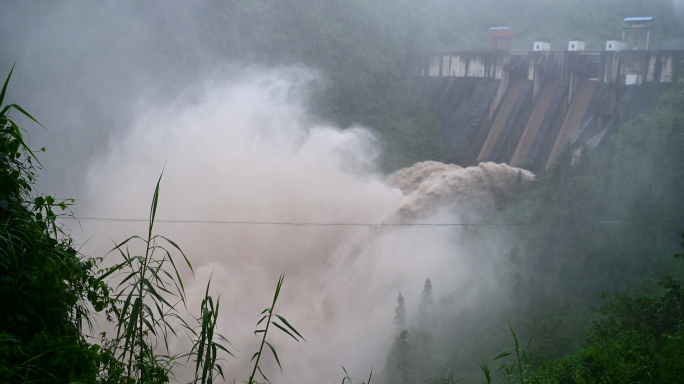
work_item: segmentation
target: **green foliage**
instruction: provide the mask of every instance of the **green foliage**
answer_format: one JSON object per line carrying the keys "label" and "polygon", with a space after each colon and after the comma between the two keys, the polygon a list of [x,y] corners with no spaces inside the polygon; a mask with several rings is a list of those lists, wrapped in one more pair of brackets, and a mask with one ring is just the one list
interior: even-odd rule
{"label": "green foliage", "polygon": [[[35,181],[34,153],[24,144],[22,132],[8,115],[10,111],[17,110],[28,117],[33,118],[16,104],[3,108],[0,121],[0,305],[3,309],[0,319],[0,383],[100,383],[104,384],[169,383],[172,370],[180,357],[195,358],[195,383],[210,384],[219,376],[224,377],[223,368],[217,363],[219,350],[231,354],[221,343],[229,341],[216,331],[220,303],[209,295],[209,282],[201,306],[196,329],[187,325],[179,314],[178,304],[185,306],[184,285],[170,249],[177,251],[192,272],[192,266],[178,245],[170,239],[153,233],[160,188],[161,175],[153,193],[147,237],[131,236],[113,248],[122,258],[122,262],[104,270],[97,269],[101,260],[82,256],[73,248],[71,239],[57,226],[55,209],[67,210],[73,200],[58,201],[50,196],[34,196],[32,186]],[[274,348],[265,340],[268,327],[272,324],[298,341],[303,338],[282,316],[272,313],[284,279],[281,274],[272,304],[260,322],[266,320],[262,345],[267,344],[278,360]],[[82,328],[83,321],[90,325],[91,310],[103,313],[117,328],[116,336],[110,340],[104,332],[100,336],[100,344],[91,344],[91,338]],[[194,345],[188,354],[171,356],[158,354],[163,345],[168,353],[168,340],[177,325],[182,325],[192,333]],[[132,255],[129,248],[136,241],[143,243],[142,253]],[[11,71],[0,95],[0,106],[5,94]],[[283,325],[271,319],[276,317]]]}
{"label": "green foliage", "polygon": [[315,112],[321,117],[344,127],[360,124],[374,129],[386,149],[380,161],[382,171],[389,172],[426,160],[441,160],[449,155],[441,143],[438,118],[427,111],[427,100],[409,75],[416,55],[427,52],[489,49],[488,28],[505,25],[515,27],[514,49],[526,50],[531,48],[534,40],[540,38],[551,40],[554,47],[564,47],[573,36],[585,38],[589,49],[603,48],[605,41],[621,37],[624,17],[639,15],[654,16],[652,48],[667,48],[682,44],[682,29],[676,18],[671,0],[598,0],[594,1],[532,0],[484,0],[476,2],[445,0],[389,0],[383,1],[349,0],[342,2],[331,0],[249,0],[210,0],[195,8],[196,16],[201,21],[201,36],[220,57],[250,64],[255,62],[268,65],[305,65],[322,73],[325,79],[312,98]]}
{"label": "green foliage", "polygon": [[[510,333],[515,343],[515,347],[507,349],[493,360],[500,359],[513,354],[515,358],[507,362],[498,370],[503,372],[502,382],[539,383],[639,383],[646,382],[669,383],[679,383],[684,377],[684,288],[671,277],[667,277],[660,285],[666,289],[665,293],[657,298],[616,294],[614,299],[599,310],[605,316],[594,323],[588,338],[588,347],[559,359],[544,362],[538,370],[532,371],[530,343],[522,350],[514,331],[510,326]],[[484,374],[486,383],[492,383],[492,374],[486,363],[482,362],[480,366]]]}
{"label": "green foliage", "polygon": [[441,384],[455,384],[463,380],[462,378],[458,379],[455,379],[454,376],[453,372],[449,372],[445,379],[438,383]]}
{"label": "green foliage", "polygon": [[443,159],[445,152],[440,143],[438,118],[427,110],[427,101],[410,76],[411,53],[414,49],[413,31],[429,26],[432,21],[427,19],[411,20],[423,6],[418,3],[394,0],[387,2],[356,0],[342,2],[327,0],[320,1],[288,0],[275,2],[271,0],[233,1],[212,0],[197,10],[197,17],[202,20],[202,32],[216,52],[227,59],[276,65],[305,65],[321,73],[324,78],[311,97],[313,111],[320,117],[344,128],[358,124],[374,129],[385,149],[379,165],[383,171],[390,172],[413,164],[418,161]]}
{"label": "green foliage", "polygon": [[[573,355],[577,350],[593,351],[607,359],[620,348],[624,349],[642,343],[652,358],[670,361],[663,351],[675,350],[679,334],[673,330],[667,337],[668,347],[644,329],[670,328],[677,318],[653,301],[670,288],[657,282],[670,274],[676,282],[684,280],[684,265],[672,257],[682,240],[674,229],[684,228],[684,133],[684,86],[678,83],[656,100],[650,110],[618,128],[605,149],[598,153],[586,147],[579,158],[566,151],[551,169],[540,175],[532,190],[505,202],[486,222],[531,224],[463,231],[463,246],[471,250],[477,260],[495,259],[505,262],[507,269],[496,276],[498,290],[488,293],[486,285],[475,277],[462,283],[486,293],[477,296],[475,309],[462,309],[458,302],[462,296],[470,300],[470,291],[456,292],[449,298],[453,305],[441,300],[435,303],[435,311],[444,315],[436,321],[410,324],[410,363],[402,374],[415,380],[432,380],[451,370],[468,380],[475,380],[474,369],[479,357],[493,355],[503,347],[502,337],[495,331],[496,327],[509,321],[518,325],[516,329],[521,339],[535,338],[530,347],[535,356],[533,369],[543,362],[571,356],[579,362],[580,355]],[[602,294],[620,292],[625,298],[613,303],[616,312],[620,307],[626,316],[620,322],[634,321],[637,334],[623,333],[602,339],[606,344],[602,350],[592,342],[592,321],[616,314],[591,310],[603,305]],[[492,244],[510,244],[507,251],[494,248]],[[578,369],[590,369],[583,365],[574,365]],[[384,372],[390,378],[398,372]],[[492,372],[492,381],[498,377]]]}
{"label": "green foliage", "polygon": [[421,294],[421,299],[419,305],[419,310],[422,312],[428,311],[433,304],[432,284],[430,279],[428,277],[425,282],[423,291]]}
{"label": "green foliage", "polygon": [[385,372],[387,373],[386,382],[401,384],[405,383],[409,383],[414,381],[412,376],[415,375],[412,371],[412,360],[410,355],[411,349],[408,341],[409,337],[409,332],[406,330],[402,330],[395,340],[387,357]]}
{"label": "green foliage", "polygon": [[407,324],[405,304],[404,299],[401,293],[398,294],[397,302],[398,304],[395,310],[395,317],[393,322],[398,330],[404,330]]}
{"label": "green foliage", "polygon": [[[275,358],[278,365],[282,372],[282,367],[275,349],[266,339],[270,325],[272,324],[280,330],[291,337],[299,343],[300,339],[306,341],[296,329],[283,317],[274,313],[274,309],[281,290],[284,278],[284,272],[279,278],[271,306],[263,310],[259,315],[261,317],[256,324],[257,328],[261,323],[264,323],[264,328],[255,330],[254,334],[262,333],[262,338],[259,350],[252,356],[251,360],[255,360],[253,371],[248,381],[249,384],[255,383],[254,378],[257,370],[265,380],[269,381],[263,373],[259,365],[263,350],[264,345],[267,345]],[[282,324],[282,325],[273,320],[274,315]]]}
{"label": "green foliage", "polygon": [[[30,115],[17,105],[11,104],[4,107],[0,115],[0,307],[2,311],[0,318],[0,382],[22,382],[60,383],[78,381],[95,381],[103,356],[98,345],[91,345],[82,334],[82,323],[89,320],[88,304],[99,311],[108,303],[108,287],[94,277],[98,261],[81,255],[73,248],[71,239],[63,234],[55,222],[57,215],[53,208],[68,209],[69,201],[56,201],[52,196],[34,196],[32,187],[37,169],[35,155],[25,144],[21,130],[11,118],[10,112],[15,110],[35,121]],[[11,70],[0,94],[1,106],[11,75]]]}
{"label": "green foliage", "polygon": [[567,357],[546,363],[536,375],[534,382],[543,383],[639,382],[680,383],[684,377],[684,290],[678,282],[670,277],[660,283],[667,291],[658,298],[632,296],[618,293],[601,311],[606,317],[595,323],[590,334],[590,342],[588,347]]}
{"label": "green foliage", "polygon": [[[354,384],[352,380],[347,372],[345,367],[343,365],[342,368],[345,374],[345,376],[342,380],[342,384]],[[373,373],[371,368],[371,370],[368,380],[359,384],[369,384],[371,383],[372,375]]]}
{"label": "green foliage", "polygon": [[438,117],[430,113],[421,107],[418,111],[412,112],[411,110],[393,116],[389,116],[378,125],[371,125],[378,127],[377,132],[385,150],[380,161],[380,166],[384,171],[389,172],[402,168],[408,167],[420,161],[435,160],[442,160],[448,155],[448,149],[441,139],[440,134],[440,125]]}
{"label": "green foliage", "polygon": [[600,297],[603,292],[617,292],[658,295],[661,291],[656,283],[666,275],[684,277],[684,268],[671,257],[678,244],[673,227],[684,227],[684,156],[681,150],[684,145],[684,87],[678,86],[665,93],[648,112],[620,128],[603,154],[597,154],[586,148],[578,161],[572,161],[570,152],[566,152],[554,167],[543,175],[535,190],[512,202],[498,214],[502,221],[536,223],[540,224],[516,229],[515,233],[522,241],[515,270],[524,271],[513,289],[520,302],[514,316],[522,320],[524,335],[538,335],[535,347],[541,359],[558,358],[582,346],[585,331],[593,317],[589,309],[600,305]]}
{"label": "green foliage", "polygon": [[[127,364],[127,376],[141,382],[168,382],[168,374],[175,363],[176,357],[156,354],[157,344],[162,341],[168,352],[168,332],[176,333],[168,320],[172,318],[180,319],[176,307],[177,303],[168,302],[174,298],[185,304],[184,286],[172,255],[160,242],[160,239],[181,253],[187,266],[192,270],[192,266],[176,243],[160,235],[153,235],[153,230],[159,196],[160,176],[154,192],[151,206],[147,237],[132,236],[115,246],[112,251],[118,251],[124,261],[110,269],[99,278],[101,280],[115,273],[120,274],[122,279],[116,286],[113,304],[110,310],[115,314],[117,327],[116,346],[120,359]],[[127,246],[133,240],[140,240],[144,245],[144,253],[131,256]]]}
{"label": "green foliage", "polygon": [[435,5],[444,14],[442,17],[453,21],[450,27],[459,38],[455,43],[445,40],[442,41],[457,49],[487,49],[489,41],[482,37],[487,28],[498,26],[511,26],[515,28],[516,34],[513,45],[514,49],[526,50],[531,48],[534,39],[544,38],[550,41],[553,49],[562,49],[573,36],[580,37],[586,40],[587,49],[602,49],[605,45],[605,40],[621,38],[624,17],[643,16],[654,16],[656,21],[653,26],[653,47],[668,47],[682,42],[676,41],[682,28],[675,17],[672,2],[667,0],[645,2],[637,0],[570,1],[554,0],[535,1],[527,0],[486,0],[475,3],[441,1],[435,1]]}
{"label": "green foliage", "polygon": [[187,327],[193,335],[195,341],[188,357],[194,356],[196,364],[195,367],[195,379],[193,383],[210,384],[219,376],[225,381],[223,368],[217,364],[218,355],[218,351],[221,350],[232,356],[234,356],[225,346],[216,340],[229,343],[227,339],[216,331],[219,310],[220,298],[217,298],[215,308],[213,299],[209,294],[210,279],[207,285],[205,296],[201,304],[200,313],[200,317],[196,319],[198,326],[198,332],[195,328]]}
{"label": "green foliage", "polygon": [[[544,358],[561,357],[580,346],[600,293],[606,290],[656,294],[653,282],[666,273],[682,275],[682,268],[661,256],[670,253],[675,240],[668,229],[684,226],[684,129],[684,91],[680,88],[663,96],[652,111],[622,128],[603,158],[589,152],[574,166],[569,153],[543,177],[535,191],[512,202],[495,219],[543,224],[515,231],[520,241],[516,265],[510,279],[512,305],[493,300],[482,304],[485,314],[459,314],[439,325],[439,339],[426,329],[436,324],[433,318],[421,325],[425,328],[400,332],[388,357],[388,375],[394,383],[418,381],[421,363],[429,359],[432,377],[442,377],[443,368],[465,363],[464,354],[474,355],[498,344],[479,328],[502,323],[504,317],[521,321],[523,335],[536,334],[535,353]],[[514,48],[526,49],[533,38],[544,37],[562,46],[570,36],[582,36],[593,49],[621,32],[623,16],[654,15],[654,48],[677,45],[681,31],[669,1],[612,0],[580,1],[483,0],[476,3],[445,0],[333,1],[213,0],[196,9],[203,21],[203,36],[223,58],[275,65],[301,63],[321,71],[327,79],[314,95],[316,113],[344,127],[358,123],[374,129],[385,149],[380,165],[386,173],[422,160],[440,160],[446,152],[439,142],[439,120],[427,110],[427,102],[408,75],[413,55],[425,51],[487,49],[487,28],[500,25],[513,25],[517,32]],[[151,235],[159,190],[155,189],[147,237],[130,237],[115,248],[125,260],[115,268],[100,273],[97,260],[81,256],[56,225],[56,209],[66,210],[71,202],[34,194],[31,186],[35,181],[35,155],[25,144],[20,130],[8,115],[13,111],[32,117],[15,104],[4,107],[0,116],[0,287],[0,381],[9,382],[164,382],[176,357],[155,354],[156,342],[166,342],[179,300],[184,303],[183,286],[170,254],[156,242],[169,240]],[[661,304],[621,295],[604,314],[618,323],[597,328],[594,342],[612,340],[600,348],[582,351],[629,365],[635,361],[616,357],[623,346],[643,344],[648,358],[666,353],[676,356],[681,345],[681,330],[668,322],[669,317],[654,318],[650,313],[670,313]],[[218,310],[207,290],[195,336],[195,381],[209,382],[223,373],[217,362],[216,326]],[[119,325],[116,338],[91,344],[80,329],[91,308],[105,313]],[[250,382],[254,379],[265,344],[280,361],[266,338],[282,279],[282,275],[271,308],[262,313],[263,337]],[[124,247],[133,240],[142,241],[145,251],[132,257]],[[592,369],[576,354],[573,377]],[[298,341],[299,334],[281,317],[282,324],[272,323]],[[120,272],[114,297],[104,279]],[[650,308],[651,312],[634,312],[633,307]],[[451,351],[457,339],[462,352]],[[7,86],[6,81],[0,96],[1,106]],[[629,321],[617,314],[633,314]],[[618,331],[623,325],[635,331]],[[660,287],[673,293],[673,286]]]}
{"label": "green foliage", "polygon": [[[523,349],[514,330],[509,322],[509,330],[504,330],[514,340],[514,346],[505,350],[495,357],[492,361],[501,360],[509,356],[514,356],[501,365],[494,373],[502,372],[501,382],[507,384],[518,383],[522,384],[530,382],[532,362],[532,353],[530,349],[531,339]],[[485,383],[491,384],[492,380],[492,373],[488,365],[485,361],[481,361],[480,367],[485,377]]]}

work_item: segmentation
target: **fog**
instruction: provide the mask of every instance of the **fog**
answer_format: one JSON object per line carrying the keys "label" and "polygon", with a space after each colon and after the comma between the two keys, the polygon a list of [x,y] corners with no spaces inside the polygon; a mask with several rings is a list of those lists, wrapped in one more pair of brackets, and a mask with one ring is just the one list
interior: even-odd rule
{"label": "fog", "polygon": [[[299,344],[284,334],[269,334],[283,367],[283,374],[267,351],[261,366],[272,382],[317,383],[339,381],[345,366],[355,382],[365,380],[370,372],[381,373],[397,331],[393,324],[398,292],[405,296],[410,325],[416,323],[420,293],[426,278],[430,277],[444,322],[468,311],[467,324],[457,324],[466,342],[477,341],[473,330],[499,320],[492,312],[504,307],[512,275],[505,256],[518,241],[503,230],[482,240],[466,223],[476,223],[535,178],[531,173],[503,165],[487,163],[469,168],[424,161],[388,176],[378,166],[385,146],[373,125],[338,126],[313,109],[319,91],[329,86],[329,72],[288,59],[280,63],[257,59],[256,51],[221,52],[208,37],[194,9],[179,0],[160,2],[2,2],[5,10],[0,16],[0,67],[7,73],[16,61],[7,101],[19,104],[48,128],[44,130],[19,117],[28,134],[32,148],[46,147],[37,191],[77,200],[72,212],[82,221],[64,220],[65,230],[72,235],[84,255],[105,256],[115,243],[147,231],[145,222],[89,220],[85,218],[146,219],[155,185],[162,174],[156,232],[175,241],[193,263],[194,275],[186,268],[180,268],[187,288],[189,312],[196,315],[209,277],[213,276],[210,294],[222,300],[218,331],[231,341],[236,358],[227,357],[226,379],[246,380],[251,372],[249,360],[259,345],[253,333],[258,314],[269,304],[279,275],[285,271],[285,284],[275,311],[288,319],[308,341]],[[172,352],[188,350],[188,340],[183,337],[171,343]],[[436,365],[450,363],[445,354],[435,357]],[[178,379],[188,379],[190,372],[179,368]],[[104,261],[110,265],[117,260],[112,253]],[[674,2],[680,16],[684,2]]]}
{"label": "fog", "polygon": [[[440,192],[440,202],[415,204],[421,195],[435,194],[435,181],[426,176],[415,182],[417,191],[407,196],[384,182],[384,176],[373,170],[379,147],[369,130],[359,127],[345,129],[310,124],[305,107],[307,88],[317,76],[300,67],[249,71],[237,78],[204,82],[202,90],[184,94],[167,106],[147,107],[124,135],[111,141],[87,170],[85,195],[77,211],[82,217],[141,218],[146,214],[157,177],[164,168],[158,214],[160,220],[204,220],[271,223],[406,223],[407,204],[414,222],[460,223],[459,198],[468,198],[471,203],[490,201],[489,185],[471,186],[472,191]],[[308,340],[300,346],[284,334],[272,337],[284,367],[285,380],[310,383],[339,377],[341,364],[360,379],[374,367],[381,370],[394,330],[392,325],[397,292],[404,292],[409,308],[418,306],[418,296],[426,276],[435,281],[435,296],[461,288],[476,271],[492,274],[495,260],[475,260],[460,243],[461,228],[455,227],[403,227],[393,229],[352,226],[313,226],[159,223],[157,231],[179,243],[195,266],[195,284],[189,284],[189,308],[198,308],[209,276],[213,273],[212,293],[222,297],[220,329],[240,352],[228,365],[229,377],[247,377],[251,354],[258,349],[258,340],[252,335],[257,314],[269,303],[279,272],[286,271],[285,287],[277,308]],[[145,231],[142,224],[83,221],[86,254],[100,254],[112,245],[110,241]],[[475,184],[487,171],[482,166],[471,170],[455,169],[438,172],[436,180],[459,180],[459,184]],[[508,187],[515,183],[517,172],[506,165],[488,172],[510,173]],[[273,359],[266,359],[266,371],[277,377]],[[419,194],[419,186],[432,192]]]}
{"label": "fog", "polygon": [[[447,189],[435,193],[429,182],[422,187],[434,202],[427,204],[412,194],[408,201],[399,188],[388,184],[375,165],[383,147],[369,130],[360,126],[343,129],[322,122],[309,111],[312,92],[325,84],[325,75],[303,66],[274,67],[238,65],[220,61],[194,37],[192,25],[182,22],[183,9],[172,2],[157,5],[62,3],[45,2],[31,5],[12,3],[2,19],[3,36],[14,36],[13,44],[2,44],[2,64],[8,71],[14,60],[18,63],[7,95],[35,116],[48,130],[30,126],[31,147],[48,147],[39,159],[45,164],[38,190],[78,199],[73,211],[77,217],[146,218],[155,183],[163,170],[158,218],[164,220],[188,220],[293,223],[461,223],[459,196],[466,196],[490,210],[492,198],[484,185],[474,187],[473,192]],[[286,271],[284,290],[276,308],[308,341],[299,345],[284,334],[269,336],[278,350],[285,374],[281,376],[272,357],[263,358],[264,371],[273,381],[312,383],[338,380],[343,364],[354,378],[362,381],[372,370],[381,371],[394,333],[393,319],[397,292],[404,292],[410,317],[414,316],[423,282],[429,276],[435,284],[435,297],[463,286],[474,273],[490,277],[496,260],[476,261],[460,242],[461,227],[404,227],[252,225],[157,223],[157,232],[178,242],[195,267],[194,278],[186,268],[182,274],[187,284],[190,312],[196,314],[209,276],[213,274],[211,294],[222,298],[219,331],[233,343],[237,359],[227,359],[227,378],[246,379],[250,372],[249,359],[259,346],[253,334],[257,314],[268,304],[280,273]],[[85,255],[103,256],[115,242],[145,231],[145,223],[82,220],[79,224],[64,222]],[[188,349],[187,339],[172,342],[173,351]],[[467,219],[474,219],[479,212],[470,208]],[[178,378],[187,378],[188,373],[180,369]],[[411,212],[410,217],[401,217],[400,212]],[[450,169],[455,176],[463,170]]]}
{"label": "fog", "polygon": [[174,1],[139,4],[135,2],[95,3],[85,1],[63,2],[40,1],[31,3],[5,1],[0,29],[4,39],[0,47],[0,63],[6,75],[16,61],[16,67],[7,92],[8,102],[17,102],[45,126],[47,130],[25,123],[33,148],[46,147],[48,152],[41,157],[46,167],[39,187],[49,193],[81,199],[82,178],[89,161],[104,147],[109,139],[124,131],[131,123],[141,100],[168,101],[207,71],[217,71],[218,60],[209,58],[212,54],[198,43],[191,24],[184,23],[177,13],[179,8]]}

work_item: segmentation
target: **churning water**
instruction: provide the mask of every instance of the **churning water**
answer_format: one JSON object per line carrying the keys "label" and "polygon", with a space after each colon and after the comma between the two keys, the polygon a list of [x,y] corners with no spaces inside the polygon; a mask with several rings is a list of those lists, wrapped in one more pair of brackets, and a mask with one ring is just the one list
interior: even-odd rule
{"label": "churning water", "polygon": [[[499,197],[508,195],[515,185],[532,181],[534,175],[505,165],[487,164],[466,168],[434,162],[420,163],[385,178],[374,166],[381,150],[375,137],[363,127],[343,129],[314,122],[307,113],[308,90],[317,77],[304,69],[282,69],[247,73],[241,78],[207,83],[202,90],[189,93],[170,105],[142,107],[137,122],[113,142],[89,169],[87,183],[90,187],[76,214],[85,217],[146,218],[155,182],[164,168],[158,219],[345,224],[460,223],[490,212]],[[211,293],[221,299],[220,330],[239,351],[224,366],[228,379],[247,380],[250,358],[259,346],[253,332],[258,313],[269,304],[279,273],[286,270],[284,289],[275,311],[288,319],[309,342],[299,345],[287,336],[273,332],[272,343],[278,350],[285,374],[281,374],[272,356],[264,357],[264,372],[275,382],[318,383],[339,380],[343,364],[357,381],[365,379],[372,368],[381,371],[394,330],[392,324],[398,291],[405,295],[409,317],[417,306],[423,283],[428,276],[434,282],[435,296],[458,289],[476,269],[487,271],[496,262],[477,260],[462,243],[462,227],[430,227],[396,226],[379,228],[351,225],[318,226],[157,223],[155,231],[176,241],[195,266],[195,279],[185,272],[190,312],[197,312],[209,276],[213,273]],[[85,237],[92,237],[82,252],[96,256],[106,253],[114,242],[145,231],[144,223],[83,222]],[[177,341],[172,348],[186,348],[186,341]]]}

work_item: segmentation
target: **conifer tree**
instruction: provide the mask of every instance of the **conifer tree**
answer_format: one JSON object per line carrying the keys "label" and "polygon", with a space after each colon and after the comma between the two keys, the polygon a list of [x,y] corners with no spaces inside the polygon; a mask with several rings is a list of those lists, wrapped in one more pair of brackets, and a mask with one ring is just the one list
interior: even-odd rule
{"label": "conifer tree", "polygon": [[398,330],[402,330],[406,328],[406,312],[405,308],[404,299],[400,292],[397,299],[398,304],[395,310],[395,317],[393,322]]}
{"label": "conifer tree", "polygon": [[394,384],[403,384],[413,382],[409,376],[413,368],[411,365],[410,352],[410,346],[408,342],[409,333],[407,330],[403,330],[396,338],[391,348],[386,360],[387,382]]}
{"label": "conifer tree", "polygon": [[427,277],[424,287],[419,305],[419,310],[422,312],[426,311],[433,303],[432,287],[431,280]]}

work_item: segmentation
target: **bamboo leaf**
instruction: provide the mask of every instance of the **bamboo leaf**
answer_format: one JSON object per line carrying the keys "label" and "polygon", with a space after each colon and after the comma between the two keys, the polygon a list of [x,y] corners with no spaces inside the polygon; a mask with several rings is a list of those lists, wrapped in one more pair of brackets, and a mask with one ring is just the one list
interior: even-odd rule
{"label": "bamboo leaf", "polygon": [[205,383],[206,381],[207,374],[208,370],[209,369],[211,364],[207,364],[208,362],[212,360],[211,357],[211,349],[207,348],[204,361],[205,363],[203,369],[202,378],[202,382]]}
{"label": "bamboo leaf", "polygon": [[15,138],[26,151],[30,153],[33,158],[42,166],[42,164],[37,158],[33,152],[25,143],[23,139],[23,135],[22,135],[20,130],[16,124],[11,120],[7,119],[7,120],[12,128],[13,129]]}
{"label": "bamboo leaf", "polygon": [[96,277],[95,282],[99,282],[102,281],[113,273],[120,270],[125,265],[130,263],[129,261],[125,261],[121,263],[114,266],[115,267],[110,267],[106,273],[101,275],[97,278]]}
{"label": "bamboo leaf", "polygon": [[[15,108],[27,117],[34,121],[37,124],[44,128],[46,128],[45,127],[29,114],[19,106],[15,104],[11,104],[9,105],[8,105],[4,108]],[[0,101],[0,105],[2,103],[1,99]]]}
{"label": "bamboo leaf", "polygon": [[493,359],[491,360],[494,361],[500,359],[507,356],[511,355],[511,349],[509,348],[501,353],[496,357]]}
{"label": "bamboo leaf", "polygon": [[173,241],[172,240],[160,235],[160,237],[164,239],[168,242],[182,254],[186,262],[186,263],[193,273],[194,273],[193,267],[192,266],[189,260],[179,246]]}
{"label": "bamboo leaf", "polygon": [[224,351],[230,355],[234,357],[235,357],[230,351],[220,344],[216,343],[214,343],[215,346],[220,349]]}
{"label": "bamboo leaf", "polygon": [[270,381],[263,373],[260,367],[257,366],[257,369],[264,379],[270,383]]}
{"label": "bamboo leaf", "polygon": [[273,346],[267,341],[265,341],[265,343],[270,349],[274,355],[275,358],[282,372],[282,367],[279,361],[279,359],[275,350]]}
{"label": "bamboo leaf", "polygon": [[124,323],[124,319],[127,314],[127,310],[130,304],[132,297],[132,293],[127,296],[127,297],[121,312],[119,320],[119,330],[120,330]]}
{"label": "bamboo leaf", "polygon": [[307,340],[292,326],[289,323],[286,319],[281,316],[277,314],[275,316],[281,320],[286,326],[301,338],[305,341]]}
{"label": "bamboo leaf", "polygon": [[133,235],[122,242],[118,244],[107,253],[108,254],[115,250],[120,250],[121,247],[127,243],[132,240],[137,239],[144,241],[146,243],[148,242],[139,236],[135,235]]}
{"label": "bamboo leaf", "polygon": [[135,330],[135,326],[138,318],[140,303],[141,302],[139,298],[136,298],[135,303],[134,301],[132,312],[129,321],[125,336],[126,339],[123,354],[127,351],[129,346],[131,337],[132,337]]}
{"label": "bamboo leaf", "polygon": [[157,209],[158,203],[160,184],[164,171],[162,171],[156,185],[154,193],[150,210],[149,226],[148,235],[148,239],[152,239],[152,232]]}
{"label": "bamboo leaf", "polygon": [[278,282],[274,296],[272,305],[271,309],[272,308],[274,307],[280,292],[284,278],[284,274],[281,274]]}
{"label": "bamboo leaf", "polygon": [[259,326],[261,322],[262,323],[266,318],[267,320],[268,316],[264,316],[257,322],[256,326]]}
{"label": "bamboo leaf", "polygon": [[153,296],[155,298],[159,300],[163,303],[169,306],[171,306],[163,297],[158,294],[152,285],[147,279],[143,279],[142,282],[144,285],[148,287],[149,291]]}
{"label": "bamboo leaf", "polygon": [[[132,272],[117,285],[117,287],[119,287],[121,286],[131,279],[137,276],[139,274],[136,272]],[[136,284],[135,284],[133,285],[138,285]]]}
{"label": "bamboo leaf", "polygon": [[9,74],[8,75],[4,84],[1,92],[0,93],[0,105],[2,105],[6,92],[7,87],[12,74],[16,64],[16,62],[15,62],[12,67]]}
{"label": "bamboo leaf", "polygon": [[287,330],[283,327],[277,323],[276,322],[272,322],[273,326],[274,325],[281,330],[290,336],[294,339],[299,343],[299,340]]}
{"label": "bamboo leaf", "polygon": [[148,330],[154,335],[157,336],[157,334],[155,331],[155,326],[154,328],[147,319],[143,318],[142,320],[144,324],[148,326]]}

